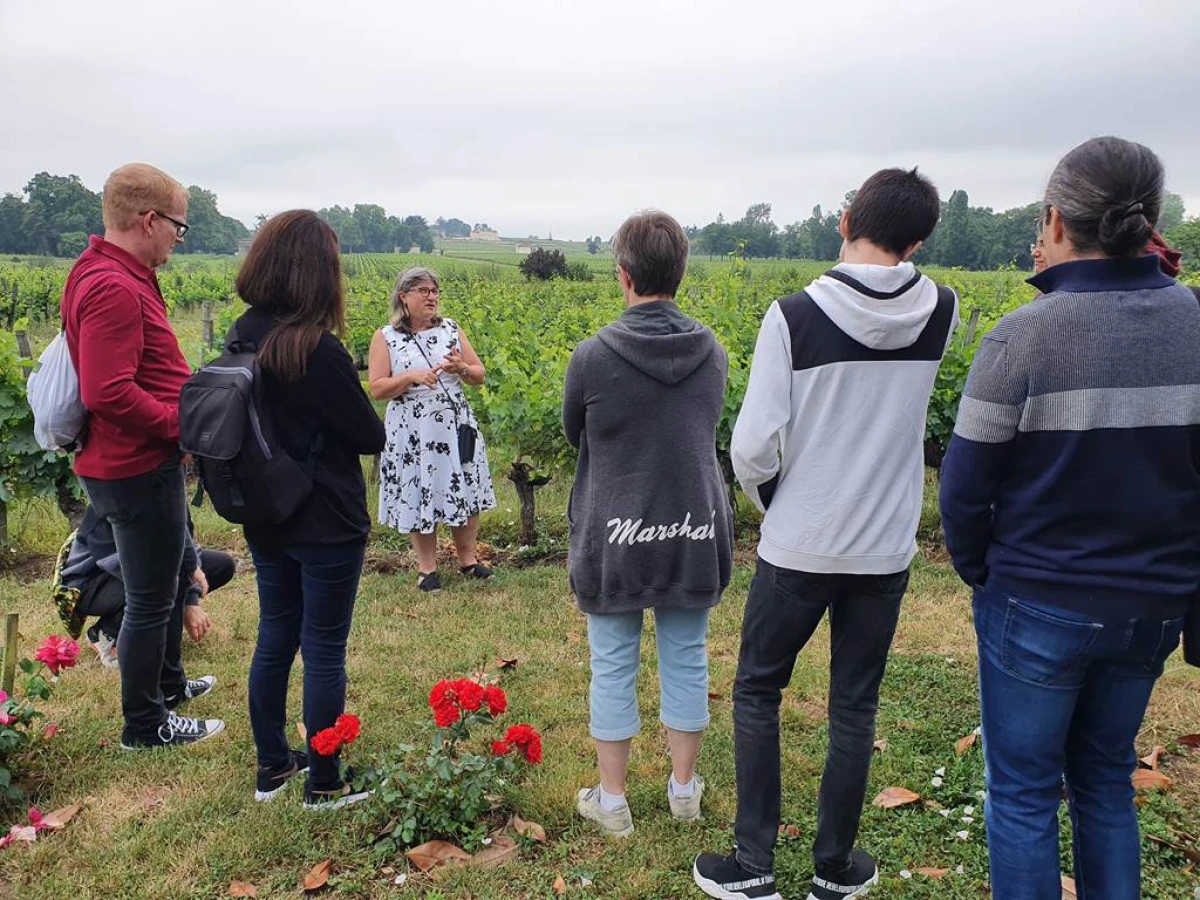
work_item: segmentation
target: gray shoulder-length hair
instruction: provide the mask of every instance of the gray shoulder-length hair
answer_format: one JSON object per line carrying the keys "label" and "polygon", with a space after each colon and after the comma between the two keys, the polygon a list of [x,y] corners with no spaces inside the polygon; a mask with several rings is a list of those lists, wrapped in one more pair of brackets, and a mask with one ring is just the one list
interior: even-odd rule
{"label": "gray shoulder-length hair", "polygon": [[[428,267],[411,267],[398,275],[390,295],[390,324],[398,330],[411,331],[411,320],[401,297],[427,281],[440,290],[440,282],[436,274]],[[439,315],[433,319],[433,324],[440,324],[442,320]]]}

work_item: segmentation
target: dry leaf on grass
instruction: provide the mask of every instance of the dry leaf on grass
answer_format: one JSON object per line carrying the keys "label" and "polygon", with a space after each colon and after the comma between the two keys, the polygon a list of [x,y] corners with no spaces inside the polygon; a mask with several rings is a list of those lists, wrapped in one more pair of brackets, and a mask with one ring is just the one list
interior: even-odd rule
{"label": "dry leaf on grass", "polygon": [[968,749],[976,743],[978,736],[974,731],[969,734],[959,739],[956,743],[955,748],[956,756],[960,757],[966,753]]}
{"label": "dry leaf on grass", "polygon": [[1139,763],[1149,769],[1157,771],[1159,767],[1158,765],[1160,757],[1166,753],[1166,748],[1163,746],[1155,746],[1150,754],[1139,759]]}
{"label": "dry leaf on grass", "polygon": [[1169,788],[1174,784],[1170,778],[1158,770],[1144,769],[1139,769],[1132,775],[1132,783],[1135,790],[1164,790]]}
{"label": "dry leaf on grass", "polygon": [[874,750],[882,753],[887,751],[889,744],[887,737],[882,739],[879,739],[874,742]]}
{"label": "dry leaf on grass", "polygon": [[408,850],[405,855],[420,871],[425,872],[437,866],[452,861],[469,861],[472,857],[461,848],[447,841],[434,840]]}
{"label": "dry leaf on grass", "polygon": [[304,876],[304,891],[308,893],[319,891],[327,885],[332,869],[332,859],[326,859],[313,866]]}
{"label": "dry leaf on grass", "polygon": [[235,880],[231,882],[228,889],[228,893],[231,898],[257,898],[258,895],[256,886],[250,883]]}
{"label": "dry leaf on grass", "polygon": [[720,701],[724,699],[723,695],[717,692],[711,692],[711,690],[708,694],[708,699],[714,701]]}
{"label": "dry leaf on grass", "polygon": [[908,789],[901,787],[889,787],[880,792],[873,801],[873,805],[885,809],[890,809],[906,805],[921,800],[920,795]]}
{"label": "dry leaf on grass", "polygon": [[82,804],[75,804],[51,812],[45,815],[42,820],[43,828],[54,831],[61,830],[82,808]]}
{"label": "dry leaf on grass", "polygon": [[779,825],[779,835],[786,838],[793,839],[799,838],[801,834],[800,829],[795,824]]}
{"label": "dry leaf on grass", "polygon": [[1062,900],[1077,900],[1077,893],[1074,879],[1064,875],[1061,877],[1062,895]]}
{"label": "dry leaf on grass", "polygon": [[517,667],[519,660],[515,658],[498,658],[496,662],[498,669],[503,670],[511,669]]}
{"label": "dry leaf on grass", "polygon": [[509,819],[508,826],[517,834],[541,843],[545,843],[547,839],[545,829],[538,823],[525,821],[519,816],[514,814]]}
{"label": "dry leaf on grass", "polygon": [[563,877],[559,874],[553,883],[553,891],[556,896],[561,896],[566,893],[567,885]]}
{"label": "dry leaf on grass", "polygon": [[478,868],[491,869],[502,865],[517,857],[519,849],[517,843],[505,835],[498,835],[493,840],[492,844],[472,856],[467,865]]}
{"label": "dry leaf on grass", "polygon": [[950,871],[946,868],[924,867],[920,867],[913,870],[916,874],[920,874],[935,879],[941,879]]}
{"label": "dry leaf on grass", "polygon": [[1193,749],[1200,749],[1200,734],[1188,734],[1180,736],[1176,740],[1176,742],[1181,745]]}
{"label": "dry leaf on grass", "polygon": [[1149,833],[1144,836],[1150,841],[1171,849],[1188,859],[1192,863],[1200,863],[1200,850],[1190,847],[1186,847]]}
{"label": "dry leaf on grass", "polygon": [[304,723],[298,721],[296,724],[296,729],[302,742],[307,745],[307,731]]}

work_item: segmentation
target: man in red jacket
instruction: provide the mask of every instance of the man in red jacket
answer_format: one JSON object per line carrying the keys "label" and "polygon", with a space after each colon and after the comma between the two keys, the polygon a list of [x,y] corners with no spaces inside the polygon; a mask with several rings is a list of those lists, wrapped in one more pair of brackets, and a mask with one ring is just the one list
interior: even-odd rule
{"label": "man in red jacket", "polygon": [[103,188],[104,237],[94,236],[73,267],[63,291],[62,314],[71,357],[79,376],[82,403],[89,412],[88,427],[74,466],[94,507],[112,526],[126,593],[125,616],[118,643],[122,683],[123,749],[192,744],[222,731],[225,723],[176,715],[173,708],[212,689],[212,677],[187,682],[184,691],[165,698],[160,686],[169,628],[180,629],[182,610],[176,608],[177,582],[186,551],[196,554],[187,538],[185,484],[178,443],[178,407],[180,388],[191,373],[170,324],[154,269],[164,264],[187,230],[188,190],[158,169],[135,163],[115,170]]}

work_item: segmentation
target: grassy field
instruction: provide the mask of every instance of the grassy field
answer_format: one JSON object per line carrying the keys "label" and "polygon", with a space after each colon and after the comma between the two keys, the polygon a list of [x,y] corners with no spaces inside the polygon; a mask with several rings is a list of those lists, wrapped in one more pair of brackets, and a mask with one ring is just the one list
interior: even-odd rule
{"label": "grassy field", "polygon": [[[501,680],[511,699],[507,722],[530,721],[545,735],[545,762],[513,789],[511,801],[520,814],[547,827],[549,841],[522,849],[519,859],[493,871],[449,870],[436,877],[411,874],[403,888],[393,885],[395,874],[409,872],[405,859],[373,860],[367,849],[368,834],[355,813],[305,814],[297,788],[273,805],[253,802],[254,755],[246,713],[246,677],[257,625],[254,581],[239,536],[204,510],[197,523],[204,541],[230,547],[242,559],[239,578],[208,601],[216,633],[184,650],[188,671],[218,676],[217,692],[192,704],[190,713],[227,719],[228,731],[209,743],[180,753],[121,754],[118,680],[86,651],[82,664],[62,679],[50,711],[62,730],[26,764],[34,801],[45,810],[83,801],[85,809],[62,832],[0,852],[0,898],[45,899],[223,897],[234,879],[257,885],[258,897],[300,897],[303,873],[323,859],[333,859],[337,897],[549,898],[560,875],[570,897],[671,899],[698,895],[690,882],[690,859],[699,850],[729,848],[735,805],[730,702],[742,609],[751,573],[748,548],[742,548],[733,584],[712,619],[711,650],[713,724],[702,751],[701,769],[709,785],[704,821],[686,828],[671,821],[663,793],[669,769],[657,708],[653,642],[648,628],[639,690],[644,724],[633,753],[630,795],[637,832],[618,846],[597,836],[573,815],[574,793],[597,780],[587,730],[585,621],[571,601],[561,565],[501,566],[493,581],[480,585],[453,578],[439,597],[419,595],[403,540],[381,534],[372,542],[370,572],[364,577],[350,642],[348,708],[363,717],[365,735],[350,753],[353,762],[427,735],[426,693],[438,678],[466,674],[501,657],[520,660]],[[871,792],[902,785],[922,794],[926,802],[896,810],[866,809],[860,843],[878,857],[884,877],[880,896],[899,898],[978,898],[986,894],[986,852],[981,810],[982,760],[977,746],[956,757],[955,742],[976,727],[975,662],[967,592],[932,548],[917,564],[884,688],[878,737],[888,740],[872,771]],[[1197,881],[1183,857],[1150,838],[1185,843],[1200,831],[1200,761],[1172,743],[1200,722],[1200,678],[1175,657],[1156,691],[1139,749],[1168,745],[1162,769],[1176,782],[1172,790],[1142,797],[1146,898],[1190,898]],[[796,828],[779,846],[778,872],[784,897],[803,896],[811,873],[809,847],[814,828],[814,801],[826,745],[827,630],[801,657],[784,703],[784,822]],[[50,604],[44,564],[0,574],[0,611],[18,610],[27,642],[60,629]],[[63,528],[43,503],[17,509],[22,544],[35,550],[54,545]],[[504,485],[500,509],[489,515],[484,532],[500,539],[515,501]],[[565,485],[546,493],[543,507],[551,520],[561,514]],[[899,874],[928,866],[950,870],[942,880]],[[934,788],[930,778],[945,766],[944,786]],[[299,716],[298,672],[290,703]],[[967,806],[975,807],[972,825],[961,822]],[[9,807],[5,821],[16,821],[23,811]],[[1070,858],[1064,826],[1064,872]]]}

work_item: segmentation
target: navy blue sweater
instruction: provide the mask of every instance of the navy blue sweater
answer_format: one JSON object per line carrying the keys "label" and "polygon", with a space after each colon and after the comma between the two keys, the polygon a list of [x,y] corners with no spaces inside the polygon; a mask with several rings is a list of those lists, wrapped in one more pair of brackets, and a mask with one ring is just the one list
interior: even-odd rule
{"label": "navy blue sweater", "polygon": [[941,510],[947,545],[957,571],[966,582],[1100,616],[1171,617],[1182,615],[1200,589],[1200,305],[1192,292],[1161,273],[1155,256],[1130,260],[1082,260],[1054,266],[1029,281],[1046,295],[1003,318],[982,342],[972,366],[941,475]]}

